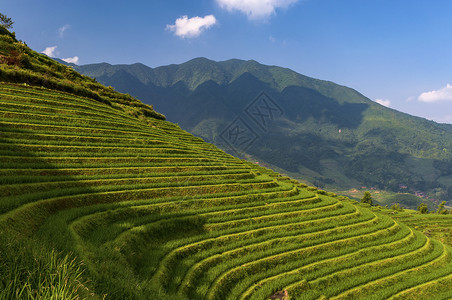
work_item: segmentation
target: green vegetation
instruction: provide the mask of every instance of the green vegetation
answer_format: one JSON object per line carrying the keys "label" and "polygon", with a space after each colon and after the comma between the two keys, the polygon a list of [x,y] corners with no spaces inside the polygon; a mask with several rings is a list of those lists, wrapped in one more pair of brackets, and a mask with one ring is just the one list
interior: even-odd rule
{"label": "green vegetation", "polygon": [[446,208],[445,210],[446,201],[441,202],[438,206],[437,211],[438,214],[449,214],[449,212]]}
{"label": "green vegetation", "polygon": [[[420,197],[409,193],[401,193],[393,192],[385,190],[372,190],[372,196],[374,205],[379,205],[389,207],[397,203],[405,208],[417,209],[419,205],[423,204],[427,206],[428,210],[435,211],[438,205],[430,199],[424,197]],[[351,198],[351,199],[360,200],[362,196],[363,189],[350,189],[352,190],[340,191],[335,191],[339,194],[345,195]]]}
{"label": "green vegetation", "polygon": [[6,29],[11,29],[14,23],[12,20],[12,19],[1,13],[0,14],[0,26],[2,26]]}
{"label": "green vegetation", "polygon": [[388,214],[399,221],[403,222],[411,227],[421,231],[426,235],[430,237],[434,238],[452,247],[452,214],[446,214],[428,213],[405,209],[401,212],[395,212],[391,210],[380,208],[375,208],[381,213]]}
{"label": "green vegetation", "polygon": [[370,205],[373,205],[373,200],[370,192],[368,191],[366,191],[361,199],[360,203],[366,203]]}
{"label": "green vegetation", "polygon": [[427,214],[429,213],[427,205],[423,203],[422,203],[417,207],[417,211],[421,213],[422,214]]}
{"label": "green vegetation", "polygon": [[399,203],[396,203],[392,205],[391,208],[392,210],[399,211],[403,211],[403,209]]}
{"label": "green vegetation", "polygon": [[[171,121],[177,122],[186,130],[234,154],[243,152],[242,158],[252,157],[256,161],[278,168],[280,172],[324,189],[342,190],[363,187],[422,196],[431,210],[437,206],[433,201],[450,201],[452,197],[452,132],[449,126],[404,114],[380,105],[349,88],[325,81],[310,78],[280,67],[262,65],[254,61],[231,60],[216,62],[203,58],[197,58],[182,64],[151,68],[141,64],[121,65],[98,64],[74,67],[77,71],[97,79],[101,83],[113,86],[119,91],[126,92],[138,97],[147,103],[151,103]],[[262,91],[266,92],[283,111],[282,115],[272,120],[266,119],[267,128],[263,131],[244,111]],[[221,137],[222,132],[239,116],[258,134],[258,138],[250,147],[234,145],[236,151],[232,151]],[[396,202],[405,207],[415,208],[421,203],[407,197],[406,202],[398,200],[382,204],[390,206]]]}
{"label": "green vegetation", "polygon": [[[154,114],[138,114],[134,100],[127,104],[113,95],[104,101],[76,93],[8,81],[0,84],[0,298],[8,299],[267,299],[276,294],[287,295],[293,299],[343,298],[364,299],[439,297],[446,299],[452,297],[452,248],[406,225],[401,212],[388,213],[382,208],[359,203],[301,183],[255,164],[231,156]],[[23,67],[3,63],[0,70],[17,70],[20,75]],[[47,59],[36,53],[39,62]],[[15,40],[5,39],[15,46]],[[437,214],[443,218],[452,216]]]}
{"label": "green vegetation", "polygon": [[93,99],[100,102],[105,103],[119,110],[124,110],[131,114],[138,116],[151,117],[162,119],[166,119],[163,115],[155,112],[152,106],[144,104],[130,95],[118,93],[112,87],[106,87],[89,77],[81,75],[69,67],[63,65],[46,56],[29,49],[25,43],[16,39],[14,35],[7,31],[5,27],[0,26],[0,62],[1,66],[0,73],[0,80],[6,82],[21,83],[58,90]]}
{"label": "green vegetation", "polygon": [[7,235],[3,233],[0,236],[0,299],[78,299],[90,296],[85,285],[87,283],[82,279],[83,269],[83,265],[69,254],[64,255],[46,247],[41,245],[39,241],[21,238],[12,240],[18,235]]}

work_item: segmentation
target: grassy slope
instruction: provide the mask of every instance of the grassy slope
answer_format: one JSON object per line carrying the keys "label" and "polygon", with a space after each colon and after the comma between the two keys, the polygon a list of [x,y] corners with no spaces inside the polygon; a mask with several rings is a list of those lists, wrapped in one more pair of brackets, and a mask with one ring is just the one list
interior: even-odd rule
{"label": "grassy slope", "polygon": [[0,62],[3,66],[0,70],[0,80],[7,82],[16,82],[25,83],[36,86],[40,86],[71,93],[90,98],[121,110],[126,109],[136,115],[143,115],[165,120],[165,116],[155,112],[152,105],[147,105],[129,95],[116,92],[110,87],[106,87],[90,77],[84,76],[74,71],[72,67],[68,67],[56,62],[45,55],[40,54],[32,50],[22,41],[18,41],[15,36],[2,27],[0,29]]}
{"label": "grassy slope", "polygon": [[385,214],[390,215],[394,218],[401,221],[415,229],[421,231],[428,236],[436,239],[452,247],[452,215],[448,214],[445,215],[432,213],[428,214],[420,214],[414,210],[406,209],[402,211],[397,211],[385,209],[381,209],[381,212]]}
{"label": "grassy slope", "polygon": [[[452,249],[385,215],[343,198],[305,186],[262,167],[235,158],[191,135],[171,123],[143,115],[136,115],[126,107],[119,108],[93,99],[56,90],[9,83],[0,83],[0,181],[0,277],[0,298],[68,298],[147,299],[154,297],[173,299],[264,299],[283,289],[294,299],[315,299],[322,296],[337,298],[407,298],[416,296],[448,298],[452,296],[448,285],[452,280]],[[1,64],[2,69],[15,68]]]}

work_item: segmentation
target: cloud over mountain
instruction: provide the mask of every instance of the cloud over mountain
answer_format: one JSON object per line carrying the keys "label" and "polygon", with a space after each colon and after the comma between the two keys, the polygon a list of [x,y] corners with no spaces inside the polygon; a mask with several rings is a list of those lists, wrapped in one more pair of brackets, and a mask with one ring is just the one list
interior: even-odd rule
{"label": "cloud over mountain", "polygon": [[173,25],[167,25],[167,29],[174,32],[175,35],[184,38],[192,38],[197,37],[205,30],[216,24],[217,21],[214,15],[208,15],[204,17],[197,16],[192,18],[188,18],[188,16],[184,16],[180,18],[176,19],[175,24]]}
{"label": "cloud over mountain", "polygon": [[44,51],[40,52],[50,57],[56,57],[54,56],[58,53],[57,52],[56,50],[57,46],[50,46],[52,47],[47,47]]}
{"label": "cloud over mountain", "polygon": [[374,101],[386,107],[389,107],[391,103],[391,101],[387,99],[377,99]]}
{"label": "cloud over mountain", "polygon": [[[58,46],[50,46],[52,47],[47,47],[44,51],[40,52],[50,57],[55,58],[59,54],[57,50],[56,50]],[[78,64],[79,58],[78,56],[73,56],[75,57],[63,58],[62,60],[68,63]]]}
{"label": "cloud over mountain", "polygon": [[75,56],[71,58],[63,58],[62,60],[68,63],[70,63],[77,64],[79,60],[79,57],[77,56]]}

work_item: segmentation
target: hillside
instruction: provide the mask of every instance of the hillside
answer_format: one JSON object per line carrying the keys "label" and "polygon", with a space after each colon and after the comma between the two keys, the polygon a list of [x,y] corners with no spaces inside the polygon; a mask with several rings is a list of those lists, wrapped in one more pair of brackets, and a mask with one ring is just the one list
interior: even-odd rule
{"label": "hillside", "polygon": [[[109,103],[70,92],[26,84],[18,81],[0,83],[0,196],[0,299],[79,299],[260,299],[288,295],[293,299],[317,299],[321,297],[336,299],[411,299],[447,299],[452,297],[452,248],[370,207],[303,184],[255,164],[238,159],[190,134],[162,118],[160,114],[139,114],[135,104],[112,106],[125,95],[113,94]],[[9,72],[25,72],[20,66],[1,63],[0,68]],[[0,35],[2,42],[14,46],[10,38]],[[47,64],[43,55],[34,54],[43,65]]]}
{"label": "hillside", "polygon": [[407,210],[395,212],[394,210],[383,210],[382,213],[386,214],[391,215],[391,217],[401,221],[413,228],[417,230],[421,231],[426,235],[433,238],[438,240],[447,245],[452,246],[452,215],[448,214],[420,214],[415,211],[411,210]]}
{"label": "hillside", "polygon": [[[307,180],[316,186],[341,190],[363,186],[399,192],[423,192],[436,201],[452,199],[452,136],[451,125],[441,124],[405,114],[379,105],[352,89],[329,82],[306,77],[291,70],[274,66],[266,66],[253,61],[232,60],[216,62],[203,58],[198,58],[182,64],[151,68],[140,64],[124,65],[95,64],[75,67],[79,72],[95,78],[100,82],[138,97],[147,103],[151,103],[171,121],[176,122],[184,129],[220,147],[230,153],[255,160],[272,166],[281,172],[301,180]],[[269,114],[265,107],[256,108],[256,103],[261,103],[259,97],[264,91],[271,101],[274,115]],[[234,127],[249,133],[244,135],[242,144],[228,136],[226,132]],[[400,190],[400,186],[407,186],[406,190]]]}
{"label": "hillside", "polygon": [[108,88],[88,76],[84,76],[74,71],[72,67],[68,67],[30,49],[25,42],[17,40],[14,34],[1,27],[0,30],[0,62],[3,66],[0,70],[0,80],[6,82],[16,82],[38,86],[75,94],[95,100],[121,110],[127,109],[131,114],[149,116],[160,119],[165,119],[165,116],[155,112],[152,105],[147,105],[129,95],[116,92],[110,87]]}

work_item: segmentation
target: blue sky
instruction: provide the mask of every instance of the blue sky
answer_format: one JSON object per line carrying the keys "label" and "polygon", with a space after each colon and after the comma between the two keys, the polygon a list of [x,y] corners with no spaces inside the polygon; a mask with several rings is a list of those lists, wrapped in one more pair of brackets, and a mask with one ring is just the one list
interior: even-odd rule
{"label": "blue sky", "polygon": [[256,60],[264,64],[287,67],[305,75],[352,87],[374,101],[378,100],[392,108],[439,122],[452,123],[452,1],[446,0],[249,0],[152,1],[82,0],[78,1],[56,0],[0,0],[0,11],[15,20],[14,29],[18,37],[38,52],[46,50],[53,56],[84,64],[103,62],[114,64],[128,64],[140,62],[152,67],[183,62],[200,56],[219,61],[234,58]]}

